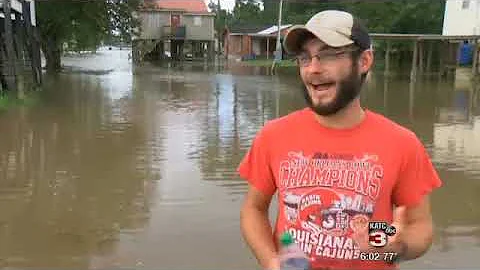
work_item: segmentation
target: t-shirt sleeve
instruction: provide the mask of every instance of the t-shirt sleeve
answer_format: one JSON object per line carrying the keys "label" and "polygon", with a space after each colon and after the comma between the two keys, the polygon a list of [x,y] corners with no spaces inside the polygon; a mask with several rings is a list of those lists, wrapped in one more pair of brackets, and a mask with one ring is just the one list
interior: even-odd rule
{"label": "t-shirt sleeve", "polygon": [[246,180],[253,186],[262,192],[267,195],[273,195],[276,190],[276,186],[273,173],[271,168],[270,151],[269,143],[266,137],[266,128],[264,127],[255,137],[250,148],[239,165],[238,170],[239,175]]}
{"label": "t-shirt sleeve", "polygon": [[418,138],[415,135],[413,141],[402,146],[405,152],[398,179],[393,191],[393,203],[399,206],[401,205],[410,206],[419,203],[425,195],[429,194],[432,190],[441,186],[442,184],[437,172],[433,165],[429,156],[425,148]]}

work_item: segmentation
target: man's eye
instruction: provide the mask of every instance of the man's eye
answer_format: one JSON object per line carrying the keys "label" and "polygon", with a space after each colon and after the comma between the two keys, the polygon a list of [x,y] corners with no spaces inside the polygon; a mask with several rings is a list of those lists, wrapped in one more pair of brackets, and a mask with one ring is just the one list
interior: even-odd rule
{"label": "man's eye", "polygon": [[338,52],[336,51],[325,51],[324,50],[323,55],[328,56],[334,56],[338,54]]}
{"label": "man's eye", "polygon": [[297,57],[300,59],[298,60],[305,61],[309,59],[309,57],[305,55],[304,55]]}

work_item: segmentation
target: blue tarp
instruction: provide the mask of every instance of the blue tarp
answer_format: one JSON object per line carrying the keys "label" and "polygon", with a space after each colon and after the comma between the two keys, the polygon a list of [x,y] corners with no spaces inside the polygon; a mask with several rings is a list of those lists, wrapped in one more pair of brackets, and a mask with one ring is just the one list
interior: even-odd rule
{"label": "blue tarp", "polygon": [[467,43],[463,43],[460,47],[459,59],[459,64],[462,65],[468,65],[472,64],[473,56],[473,47],[471,44]]}

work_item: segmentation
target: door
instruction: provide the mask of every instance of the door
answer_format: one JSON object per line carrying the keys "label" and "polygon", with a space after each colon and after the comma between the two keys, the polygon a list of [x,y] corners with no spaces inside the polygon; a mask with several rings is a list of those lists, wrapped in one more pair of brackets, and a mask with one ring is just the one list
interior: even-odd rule
{"label": "door", "polygon": [[178,14],[171,14],[171,23],[170,21],[172,28],[176,29],[175,28],[179,26],[180,26],[180,15]]}

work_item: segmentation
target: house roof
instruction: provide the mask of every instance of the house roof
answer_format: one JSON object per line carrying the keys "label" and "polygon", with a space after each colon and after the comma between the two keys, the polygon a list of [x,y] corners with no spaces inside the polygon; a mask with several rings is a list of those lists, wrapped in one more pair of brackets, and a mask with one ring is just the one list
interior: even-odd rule
{"label": "house roof", "polygon": [[[231,31],[230,35],[235,36],[241,35],[256,36],[273,36],[277,34],[277,32],[278,26],[266,26],[268,27],[256,28],[250,28],[250,31]],[[291,27],[292,27],[292,24],[286,24],[288,25],[284,25],[280,26],[281,31],[282,31]]]}
{"label": "house roof", "polygon": [[230,33],[243,34],[256,33],[270,26],[266,26],[260,25],[262,26],[256,25],[234,25],[229,28]]}
{"label": "house roof", "polygon": [[[278,26],[276,25],[274,26],[273,26],[258,32],[255,34],[260,34],[260,35],[264,34],[267,35],[272,34],[277,32]],[[288,28],[292,26],[292,24],[288,24],[286,25],[281,25],[280,28],[281,31]]]}
{"label": "house roof", "polygon": [[202,0],[156,0],[152,1],[158,9],[176,10],[180,10],[191,13],[209,13],[206,3]]}

